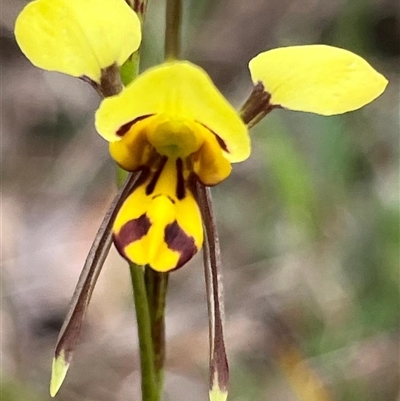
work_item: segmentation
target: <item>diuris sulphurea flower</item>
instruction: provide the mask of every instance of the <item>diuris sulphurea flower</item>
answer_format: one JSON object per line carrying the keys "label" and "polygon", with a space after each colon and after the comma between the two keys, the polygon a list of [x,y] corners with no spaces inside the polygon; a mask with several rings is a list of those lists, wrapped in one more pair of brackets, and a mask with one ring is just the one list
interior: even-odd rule
{"label": "diuris sulphurea flower", "polygon": [[[203,238],[202,226],[196,201],[191,186],[195,179],[208,186],[216,185],[230,175],[231,163],[245,160],[250,155],[250,144],[246,126],[234,110],[214,86],[204,71],[189,62],[175,61],[148,70],[117,96],[104,100],[96,114],[96,126],[99,133],[110,142],[110,154],[122,168],[128,171],[142,171],[142,181],[122,207],[114,226],[114,243],[123,257],[137,264],[146,264],[158,271],[168,271],[180,267],[190,259],[201,246]],[[267,100],[260,112],[278,107],[327,115],[338,114],[356,109],[369,102],[384,90],[387,81],[362,58],[345,50],[322,45],[281,48],[265,52],[252,59],[249,66],[255,87],[260,87]],[[259,112],[256,104],[255,117]]]}
{"label": "diuris sulphurea flower", "polygon": [[126,259],[140,265],[148,265],[157,271],[168,271],[182,266],[201,248],[203,241],[202,223],[193,188],[194,180],[208,186],[217,185],[231,173],[231,163],[245,160],[250,155],[250,142],[247,129],[237,113],[219,92],[202,69],[186,61],[174,61],[149,70],[141,75],[128,87],[117,96],[105,99],[96,114],[96,127],[99,133],[110,142],[110,154],[122,168],[128,171],[142,171],[140,182],[121,208],[114,225],[114,241],[118,250]]}
{"label": "diuris sulphurea flower", "polygon": [[[250,143],[247,125],[251,126],[275,107],[328,115],[344,113],[364,106],[382,93],[387,83],[386,79],[378,73],[362,58],[346,50],[324,45],[285,47],[263,52],[248,63],[255,89],[241,112],[242,121],[238,114],[217,89],[203,70],[187,61],[171,61],[146,71],[120,93],[104,100],[96,114],[96,129],[109,142],[111,155],[125,171],[140,172],[140,179],[132,193],[120,209],[113,228],[114,242],[121,255],[129,261],[164,272],[176,269],[186,263],[203,245],[203,232],[200,214],[193,190],[193,184],[196,180],[207,186],[213,186],[226,179],[231,170],[231,163],[244,161],[250,154]],[[41,68],[63,72],[78,77],[86,77],[96,84],[101,84],[104,72],[112,66],[120,66],[139,46],[141,38],[140,22],[133,10],[122,0],[36,0],[26,6],[16,21],[16,38],[22,50],[33,63]]]}
{"label": "diuris sulphurea flower", "polygon": [[[15,35],[21,50],[35,65],[46,70],[62,72],[89,81],[104,98],[96,113],[95,122],[98,133],[109,142],[111,156],[122,169],[133,173],[120,191],[104,219],[87,258],[72,300],[71,306],[58,338],[53,365],[50,393],[53,397],[60,387],[68,370],[91,295],[111,243],[111,229],[115,246],[123,257],[131,263],[131,272],[142,274],[144,269],[159,276],[182,266],[197,253],[205,241],[204,254],[210,326],[210,401],[226,401],[229,373],[223,337],[223,309],[218,268],[220,264],[218,242],[208,186],[217,185],[229,176],[232,163],[241,162],[249,158],[251,148],[248,130],[275,108],[329,115],[339,114],[358,109],[378,97],[385,89],[388,81],[359,56],[344,49],[323,45],[293,46],[270,50],[259,54],[250,61],[249,66],[254,88],[239,114],[216,88],[204,70],[189,62],[169,59],[164,63],[145,71],[124,88],[121,82],[121,66],[133,60],[132,54],[138,50],[141,40],[141,22],[125,0],[35,0],[27,5],[16,20]],[[139,305],[148,313],[150,296],[145,289]],[[145,0],[132,2],[138,7],[143,18],[145,6]],[[173,5],[179,18],[181,4],[177,1]]]}

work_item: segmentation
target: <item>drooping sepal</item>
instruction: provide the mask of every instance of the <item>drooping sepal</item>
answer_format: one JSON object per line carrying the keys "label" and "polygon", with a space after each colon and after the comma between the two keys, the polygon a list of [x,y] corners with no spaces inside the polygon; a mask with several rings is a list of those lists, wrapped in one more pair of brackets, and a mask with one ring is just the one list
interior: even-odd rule
{"label": "drooping sepal", "polygon": [[61,72],[77,77],[85,76],[97,83],[101,80],[102,70],[115,64],[119,66],[123,64],[133,52],[138,49],[141,39],[141,29],[140,22],[136,14],[124,0],[35,0],[27,5],[19,15],[16,21],[15,32],[17,42],[22,51],[33,64],[42,69]]}
{"label": "drooping sepal", "polygon": [[229,369],[225,346],[224,335],[224,306],[223,295],[222,274],[220,254],[219,242],[213,210],[210,189],[199,183],[196,185],[196,192],[200,207],[206,233],[203,253],[205,277],[207,300],[209,323],[210,343],[209,368],[210,366],[209,397],[210,401],[225,401],[228,395],[229,373]]}
{"label": "drooping sepal", "polygon": [[52,367],[52,373],[50,385],[50,393],[53,398],[56,395],[62,384],[65,378],[75,351],[86,312],[95,286],[112,242],[112,234],[111,230],[117,213],[120,207],[130,192],[136,180],[136,175],[130,175],[112,203],[97,233],[86,260],[72,298],[70,308],[64,321],[58,337]]}
{"label": "drooping sepal", "polygon": [[361,57],[347,50],[325,45],[309,45],[307,46],[294,46],[279,48],[264,52],[252,59],[249,64],[252,80],[256,86],[259,82],[264,86],[264,90],[271,95],[270,104],[293,110],[328,115],[340,114],[358,109],[369,103],[383,93],[388,81]]}

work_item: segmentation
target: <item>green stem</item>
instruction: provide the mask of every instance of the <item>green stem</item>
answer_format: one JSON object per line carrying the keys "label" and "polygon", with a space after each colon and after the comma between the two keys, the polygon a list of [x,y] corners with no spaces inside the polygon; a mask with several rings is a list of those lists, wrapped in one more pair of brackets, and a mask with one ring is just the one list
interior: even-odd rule
{"label": "green stem", "polygon": [[130,264],[130,271],[133,290],[137,321],[140,355],[142,382],[142,401],[160,401],[160,393],[157,382],[155,372],[154,352],[152,338],[152,331],[151,318],[147,296],[144,275],[144,267],[133,264]]}
{"label": "green stem", "polygon": [[[167,283],[168,275],[155,272],[148,267],[140,267],[130,263],[130,270],[134,295],[134,300],[136,311],[140,353],[141,371],[142,401],[159,401],[162,393],[163,381],[163,369],[165,357],[165,304]],[[140,49],[138,49],[122,67],[121,72],[123,82],[126,86],[139,74]],[[128,4],[135,10],[143,26],[147,7],[148,0],[127,0]],[[126,173],[118,167],[118,182],[123,181]]]}
{"label": "green stem", "polygon": [[166,18],[165,41],[165,59],[168,60],[178,59],[180,54],[181,36],[182,7],[182,0],[167,0],[166,9]]}
{"label": "green stem", "polygon": [[[162,273],[154,271],[149,267],[145,267],[144,283],[146,294],[146,300],[148,307],[150,321],[152,345],[153,359],[154,378],[158,391],[159,396],[162,392],[164,371],[165,353],[165,309],[168,281],[168,273]],[[180,51],[180,34],[182,11],[182,4],[181,0],[167,0],[166,13],[165,52],[165,60],[178,58]],[[146,357],[143,353],[142,358]],[[138,318],[138,326],[139,324],[139,316]]]}
{"label": "green stem", "polygon": [[147,267],[145,273],[145,281],[151,319],[153,345],[154,353],[155,370],[156,380],[158,384],[160,393],[161,393],[163,386],[165,353],[165,308],[169,274],[157,272]]}
{"label": "green stem", "polygon": [[[136,78],[139,73],[140,55],[141,47],[134,53],[133,53],[123,65],[120,70],[122,83],[126,86]],[[148,0],[125,0],[128,4],[136,13],[141,23],[143,33],[143,26],[147,10]]]}

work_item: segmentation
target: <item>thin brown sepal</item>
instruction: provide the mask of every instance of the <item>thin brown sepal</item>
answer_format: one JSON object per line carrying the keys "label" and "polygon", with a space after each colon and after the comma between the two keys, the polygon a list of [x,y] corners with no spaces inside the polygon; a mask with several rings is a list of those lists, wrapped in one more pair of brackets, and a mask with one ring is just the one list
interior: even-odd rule
{"label": "thin brown sepal", "polygon": [[220,250],[215,218],[213,210],[210,189],[199,183],[196,184],[196,193],[202,216],[205,229],[205,242],[203,248],[203,252],[208,311],[209,317],[210,349],[210,392],[215,392],[216,388],[221,393],[227,393],[229,378],[229,368],[225,348],[223,328],[224,310]]}
{"label": "thin brown sepal", "polygon": [[92,245],[79,278],[78,282],[71,300],[70,308],[65,319],[57,340],[55,351],[55,360],[62,354],[64,361],[69,365],[76,347],[85,314],[91,298],[92,293],[112,242],[112,226],[116,216],[122,204],[131,191],[137,178],[137,174],[130,174],[122,187],[114,199],[103,220]]}
{"label": "thin brown sepal", "polygon": [[256,124],[274,109],[282,107],[279,105],[274,105],[270,103],[271,98],[271,94],[265,90],[263,85],[260,81],[254,86],[250,95],[241,108],[239,112],[240,116],[245,124],[250,128]]}

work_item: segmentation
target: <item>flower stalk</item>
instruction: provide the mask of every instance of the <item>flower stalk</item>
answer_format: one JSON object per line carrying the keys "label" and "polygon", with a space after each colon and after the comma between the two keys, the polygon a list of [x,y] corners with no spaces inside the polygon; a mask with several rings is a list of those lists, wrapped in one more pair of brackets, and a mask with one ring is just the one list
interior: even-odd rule
{"label": "flower stalk", "polygon": [[164,371],[164,366],[166,351],[165,328],[165,312],[168,283],[169,274],[157,272],[146,266],[145,273],[145,282],[149,307],[151,323],[151,328],[154,354],[155,376],[157,384],[161,393],[163,387]]}
{"label": "flower stalk", "polygon": [[[140,53],[140,46],[126,61],[121,67],[120,72],[121,80],[125,86],[135,79],[139,73]],[[147,9],[148,0],[126,0],[127,4],[135,11],[139,19],[141,26],[142,32]]]}
{"label": "flower stalk", "polygon": [[[152,271],[148,266],[139,266],[130,262],[129,266],[136,314],[140,356],[142,401],[160,401],[163,383],[163,368],[165,356],[165,327],[164,318],[166,291],[168,279],[166,274],[162,275]],[[121,68],[120,73],[123,84],[127,85],[136,78],[139,73],[140,53],[140,48],[131,55]],[[148,0],[127,0],[128,5],[136,12],[143,28],[147,7]],[[117,182],[121,185],[127,173],[119,167],[117,173]]]}
{"label": "flower stalk", "polygon": [[152,320],[147,295],[145,280],[145,267],[140,266],[130,263],[130,271],[133,290],[135,307],[137,320],[140,355],[141,375],[142,401],[160,401],[160,390],[156,378],[152,330]]}
{"label": "flower stalk", "polygon": [[[158,391],[160,397],[163,388],[164,368],[166,350],[165,327],[165,309],[169,274],[155,271],[147,265],[144,270],[144,280],[146,291],[146,299],[148,307],[150,319],[152,347],[153,354],[154,378]],[[165,59],[170,60],[179,58],[180,50],[180,38],[182,14],[182,4],[181,0],[167,0],[166,11],[165,52]],[[142,387],[149,385],[148,379],[142,378]],[[141,352],[141,358],[146,358],[150,355]],[[147,3],[139,0],[134,3],[138,3]],[[143,392],[143,400],[147,400],[144,396]],[[142,369],[147,366],[142,365]],[[142,371],[142,375],[146,373]]]}
{"label": "flower stalk", "polygon": [[181,45],[181,33],[182,11],[182,0],[167,0],[166,9],[166,19],[165,42],[165,60],[171,60],[178,59],[179,57]]}

